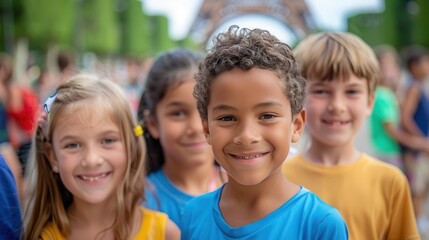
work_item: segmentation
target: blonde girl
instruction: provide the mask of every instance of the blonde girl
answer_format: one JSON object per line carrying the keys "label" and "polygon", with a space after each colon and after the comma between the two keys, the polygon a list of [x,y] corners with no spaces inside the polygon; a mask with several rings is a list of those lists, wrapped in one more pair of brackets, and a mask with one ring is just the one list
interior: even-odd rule
{"label": "blonde girl", "polygon": [[29,172],[27,202],[24,207],[24,239],[177,239],[179,234],[177,226],[163,213],[153,211],[140,207],[144,185],[144,160],[146,151],[141,129],[136,123],[122,90],[113,82],[94,75],[76,75],[59,86],[55,95],[49,98],[44,107],[47,114],[46,126],[38,128],[33,141],[34,145],[29,161]]}

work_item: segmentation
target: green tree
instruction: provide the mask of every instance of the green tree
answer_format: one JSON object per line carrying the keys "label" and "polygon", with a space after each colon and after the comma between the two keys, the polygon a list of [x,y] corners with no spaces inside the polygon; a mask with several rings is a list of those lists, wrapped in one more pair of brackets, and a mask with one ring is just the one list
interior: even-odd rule
{"label": "green tree", "polygon": [[190,37],[186,37],[177,41],[176,40],[176,45],[182,47],[199,51],[202,51],[203,49],[203,48],[200,43],[198,43],[191,38]]}
{"label": "green tree", "polygon": [[73,0],[63,0],[59,1],[55,0],[23,0],[24,19],[22,29],[21,35],[29,39],[30,48],[41,49],[46,49],[51,44],[57,44],[62,47],[70,48],[72,45],[72,39],[75,11],[75,4]]}
{"label": "green tree", "polygon": [[148,55],[151,47],[150,38],[151,34],[150,33],[149,17],[144,13],[143,9],[142,2],[138,0],[123,0],[120,2],[124,5],[121,6],[122,26],[122,53],[131,56],[135,56],[139,57]]}
{"label": "green tree", "polygon": [[117,10],[117,0],[90,0],[85,1],[81,0],[76,0],[81,2],[79,6],[81,9],[76,11],[81,11],[81,19],[78,23],[77,29],[78,29],[76,34],[83,38],[77,40],[82,42],[83,51],[91,51],[97,54],[106,55],[115,54],[119,52],[120,46],[119,24],[118,22],[119,18]]}
{"label": "green tree", "polygon": [[21,30],[19,26],[22,26],[23,16],[22,4],[22,0],[1,0],[0,3],[0,51],[11,53],[13,52],[14,43],[17,37],[17,33]]}
{"label": "green tree", "polygon": [[428,48],[429,48],[429,33],[428,29],[429,17],[429,1],[427,0],[416,0],[412,3],[411,8],[411,19],[413,28],[412,29],[413,38],[413,42],[424,46]]}
{"label": "green tree", "polygon": [[152,15],[154,16],[150,16],[150,23],[152,46],[152,50],[151,55],[155,54],[158,52],[167,50],[177,46],[176,43],[170,38],[168,30],[169,30],[168,21],[167,17],[162,15]]}
{"label": "green tree", "polygon": [[359,14],[348,18],[348,26],[347,31],[355,34],[361,37],[367,43],[372,46],[387,42],[388,41],[385,36],[386,35],[381,27],[381,14],[377,13],[365,13],[363,14]]}
{"label": "green tree", "polygon": [[418,44],[429,47],[429,31],[427,31],[427,25],[429,21],[429,1],[425,0],[385,0],[385,8],[383,12],[379,13],[365,13],[349,17],[348,22],[348,30],[357,34],[370,44],[372,45],[382,43],[390,44],[399,50],[404,47],[411,44]]}

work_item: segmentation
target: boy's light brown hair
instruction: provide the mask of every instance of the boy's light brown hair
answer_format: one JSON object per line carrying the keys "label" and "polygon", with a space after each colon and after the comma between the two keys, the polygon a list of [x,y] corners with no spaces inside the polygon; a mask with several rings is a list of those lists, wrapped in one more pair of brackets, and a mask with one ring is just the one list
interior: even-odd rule
{"label": "boy's light brown hair", "polygon": [[298,64],[300,65],[301,73],[306,79],[311,81],[315,79],[325,81],[331,81],[337,78],[343,80],[347,80],[352,73],[359,78],[363,78],[367,80],[368,92],[371,97],[374,94],[375,88],[380,77],[379,65],[376,57],[372,49],[360,38],[352,33],[340,32],[322,32],[310,35],[303,39],[294,50]]}

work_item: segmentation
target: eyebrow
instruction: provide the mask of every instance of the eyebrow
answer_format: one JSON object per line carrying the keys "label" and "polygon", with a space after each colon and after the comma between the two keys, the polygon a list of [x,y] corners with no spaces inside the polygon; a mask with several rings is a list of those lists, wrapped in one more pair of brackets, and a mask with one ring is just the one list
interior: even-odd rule
{"label": "eyebrow", "polygon": [[[361,82],[345,82],[345,86],[348,87],[361,87],[361,86],[365,87],[365,82],[362,84],[359,83]],[[319,83],[315,83],[308,86],[311,87],[322,87],[330,85],[324,82],[317,82]]]}
{"label": "eyebrow", "polygon": [[166,107],[170,107],[181,106],[186,105],[186,103],[181,101],[171,101],[173,102],[169,102],[166,106]]}
{"label": "eyebrow", "polygon": [[352,83],[345,86],[350,87],[366,87],[366,83],[361,84],[359,83]]}
{"label": "eyebrow", "polygon": [[[68,140],[74,140],[82,138],[77,134],[69,134],[67,135],[66,135],[61,138],[60,138],[58,142],[61,143]],[[121,135],[120,131],[112,130],[113,129],[108,129],[104,131],[98,134],[98,135],[102,135],[115,134],[119,134],[120,137]]]}
{"label": "eyebrow", "polygon": [[[255,109],[261,109],[271,107],[281,107],[281,104],[277,102],[273,101],[266,101],[268,102],[263,102],[258,104],[251,109],[257,110]],[[228,110],[237,111],[237,108],[234,107],[226,104],[220,104],[213,107],[213,111],[220,110]]]}
{"label": "eyebrow", "polygon": [[273,101],[269,101],[267,102],[263,102],[258,104],[254,107],[252,108],[255,109],[267,108],[272,107],[281,107],[281,104],[277,102]]}

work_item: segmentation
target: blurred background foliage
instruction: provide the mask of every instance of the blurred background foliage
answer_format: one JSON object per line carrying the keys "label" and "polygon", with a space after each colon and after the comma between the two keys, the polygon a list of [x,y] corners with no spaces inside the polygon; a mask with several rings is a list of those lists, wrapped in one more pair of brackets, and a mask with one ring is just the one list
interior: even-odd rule
{"label": "blurred background foliage", "polygon": [[77,53],[92,52],[100,56],[110,56],[123,55],[137,57],[147,57],[175,46],[184,46],[194,49],[199,46],[190,39],[183,39],[176,41],[170,38],[168,34],[168,21],[165,16],[145,14],[141,1],[135,0],[11,0],[0,0],[1,23],[0,28],[0,51],[12,53],[20,39],[27,39],[29,51],[47,51],[51,46],[72,50]]}
{"label": "blurred background foliage", "polygon": [[428,26],[429,22],[429,0],[385,0],[384,2],[385,8],[383,12],[377,13],[365,13],[357,14],[348,18],[348,26],[347,31],[352,32],[363,38],[366,42],[372,46],[380,44],[390,44],[399,50],[406,46],[413,44],[418,44],[429,48],[429,30]]}
{"label": "blurred background foliage", "polygon": [[[141,1],[135,0],[0,0],[1,23],[0,28],[0,51],[13,53],[22,40],[27,43],[26,47],[29,51],[45,53],[52,47],[73,51],[78,57],[87,52],[94,52],[97,56],[111,58],[118,56],[125,56],[146,58],[173,47],[184,46],[193,49],[199,49],[202,45],[188,37],[178,40],[174,40],[169,37],[169,24],[166,16],[146,14]],[[429,0],[385,0],[385,11],[375,13],[369,12],[360,13],[349,17],[347,31],[357,34],[372,46],[383,43],[392,45],[399,50],[405,46],[412,44],[419,44],[429,48],[429,33],[428,29],[429,17]]]}

